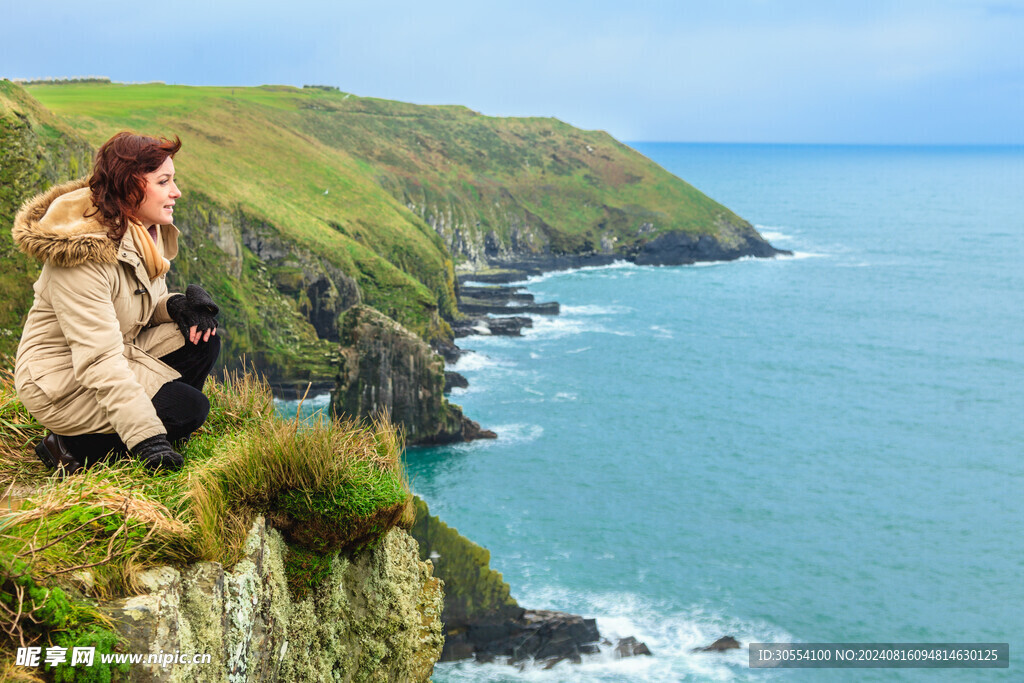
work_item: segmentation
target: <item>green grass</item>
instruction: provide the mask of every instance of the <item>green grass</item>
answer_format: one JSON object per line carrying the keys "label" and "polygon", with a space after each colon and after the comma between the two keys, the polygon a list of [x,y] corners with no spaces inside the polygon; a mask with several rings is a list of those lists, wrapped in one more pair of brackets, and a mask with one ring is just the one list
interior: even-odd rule
{"label": "green grass", "polygon": [[[302,594],[324,575],[332,556],[365,548],[409,515],[410,494],[404,471],[400,437],[386,421],[363,424],[321,418],[311,424],[276,418],[268,386],[252,375],[235,375],[206,385],[212,408],[207,422],[183,450],[187,466],[177,473],[152,474],[131,459],[101,464],[62,480],[48,474],[30,451],[43,432],[16,399],[8,372],[0,380],[0,484],[5,490],[5,511],[0,517],[0,623],[16,639],[0,641],[0,650],[9,658],[21,641],[101,639],[109,652],[119,638],[95,607],[93,600],[135,593],[137,572],[155,565],[215,561],[229,567],[243,557],[245,537],[258,513],[283,531],[295,553],[290,565],[290,583]],[[18,618],[26,610],[39,619]]]}

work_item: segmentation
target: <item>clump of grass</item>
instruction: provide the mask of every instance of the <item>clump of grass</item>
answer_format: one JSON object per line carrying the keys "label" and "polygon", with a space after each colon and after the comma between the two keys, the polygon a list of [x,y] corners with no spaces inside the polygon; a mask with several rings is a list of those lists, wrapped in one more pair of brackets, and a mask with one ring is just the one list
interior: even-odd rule
{"label": "clump of grass", "polygon": [[222,435],[269,420],[275,414],[271,390],[264,378],[252,367],[251,372],[224,372],[221,381],[209,378],[204,388],[204,392],[210,401],[211,407],[209,415],[199,433],[204,434]]}
{"label": "clump of grass", "polygon": [[292,587],[305,592],[325,575],[331,556],[370,545],[400,520],[411,498],[402,463],[403,440],[385,417],[367,424],[322,417],[310,423],[276,418],[269,386],[255,374],[234,374],[206,384],[212,408],[207,423],[183,448],[187,465],[179,472],[153,474],[131,458],[102,463],[65,479],[46,475],[31,450],[44,431],[16,400],[9,372],[0,377],[0,482],[6,485],[8,504],[0,516],[0,626],[8,636],[0,648],[9,655],[27,640],[85,638],[115,648],[118,637],[89,601],[136,593],[135,575],[152,566],[212,560],[229,567],[243,557],[245,539],[256,515],[262,514],[286,534],[303,579]]}
{"label": "clump of grass", "polygon": [[196,526],[194,542],[198,555],[204,559],[238,558],[254,511],[261,511],[294,542],[320,552],[356,548],[368,541],[367,534],[378,536],[397,523],[409,496],[399,455],[402,447],[398,434],[385,417],[368,424],[336,419],[328,420],[321,415],[310,424],[294,420],[265,420],[238,434],[205,464],[192,471],[188,496]]}

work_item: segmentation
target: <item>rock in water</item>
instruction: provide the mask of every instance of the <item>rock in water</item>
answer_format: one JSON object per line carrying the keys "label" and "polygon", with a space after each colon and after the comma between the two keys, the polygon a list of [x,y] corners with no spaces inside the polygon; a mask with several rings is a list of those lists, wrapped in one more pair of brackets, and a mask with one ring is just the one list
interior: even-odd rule
{"label": "rock in water", "polygon": [[737,640],[731,636],[725,636],[720,638],[710,645],[703,648],[694,648],[692,652],[722,652],[731,649],[739,649],[741,646]]}
{"label": "rock in water", "polygon": [[450,393],[452,388],[468,388],[469,384],[467,379],[460,373],[452,371],[445,371],[445,382],[444,393]]}
{"label": "rock in water", "polygon": [[621,658],[635,656],[651,656],[651,652],[645,643],[638,641],[635,637],[629,636],[618,641],[615,647],[614,651],[617,657]]}

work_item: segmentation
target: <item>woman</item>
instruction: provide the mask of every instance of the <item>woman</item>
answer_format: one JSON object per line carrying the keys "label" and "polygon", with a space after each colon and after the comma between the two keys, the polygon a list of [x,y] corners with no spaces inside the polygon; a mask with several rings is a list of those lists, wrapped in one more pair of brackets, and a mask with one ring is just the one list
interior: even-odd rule
{"label": "woman", "polygon": [[92,177],[57,186],[25,203],[16,217],[12,236],[22,251],[44,262],[16,356],[15,385],[19,398],[31,414],[51,431],[35,449],[42,461],[66,475],[104,458],[108,452],[130,452],[151,469],[179,470],[184,461],[170,442],[186,438],[203,424],[210,406],[201,390],[221,348],[216,332],[218,309],[204,289],[191,284],[184,295],[168,293],[165,276],[177,251],[178,229],[172,224],[174,203],[181,195],[175,183],[173,158],[182,143],[122,132],[109,139],[97,152]]}

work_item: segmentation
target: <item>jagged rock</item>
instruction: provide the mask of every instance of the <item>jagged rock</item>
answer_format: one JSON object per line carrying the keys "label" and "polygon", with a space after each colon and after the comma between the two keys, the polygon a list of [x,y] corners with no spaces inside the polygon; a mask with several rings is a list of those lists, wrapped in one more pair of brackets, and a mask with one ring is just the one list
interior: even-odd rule
{"label": "jagged rock", "polygon": [[533,303],[534,295],[527,292],[520,292],[521,286],[513,287],[491,286],[473,286],[461,285],[456,293],[458,297],[478,300],[496,304],[507,304],[512,302]]}
{"label": "jagged rock", "polygon": [[710,645],[702,648],[694,648],[692,652],[722,652],[731,649],[737,649],[741,647],[740,643],[736,639],[731,636],[725,636],[720,638]]}
{"label": "jagged rock", "polygon": [[362,300],[361,292],[355,280],[325,259],[288,241],[270,224],[239,212],[238,217],[238,229],[242,243],[266,264],[271,281],[278,290],[295,301],[299,310],[312,324],[320,338],[335,341],[339,339],[338,318],[341,313]]}
{"label": "jagged rock", "polygon": [[487,323],[490,334],[494,335],[509,336],[521,336],[523,327],[533,327],[533,322],[531,318],[523,316],[504,316],[497,318],[488,318]]}
{"label": "jagged rock", "polygon": [[791,252],[774,248],[756,233],[752,231],[736,244],[727,244],[707,234],[696,235],[678,231],[663,234],[644,244],[630,258],[638,265],[678,265],[689,264],[701,261],[717,261],[732,260],[745,256],[770,257]]}
{"label": "jagged rock", "polygon": [[469,384],[467,379],[460,373],[452,371],[445,371],[445,382],[444,393],[450,393],[453,388],[468,388]]}
{"label": "jagged rock", "polygon": [[462,350],[453,343],[442,339],[433,339],[430,346],[443,358],[445,363],[449,365],[456,363],[462,354]]}
{"label": "jagged rock", "polygon": [[494,431],[481,428],[478,422],[466,418],[464,424],[464,440],[469,441],[479,439],[496,439],[498,435]]}
{"label": "jagged rock", "polygon": [[141,595],[99,604],[129,642],[127,652],[211,654],[210,664],[178,664],[165,668],[155,664],[132,664],[132,681],[230,682],[339,680],[428,681],[442,646],[441,620],[442,599],[441,582],[431,575],[431,565],[418,559],[415,541],[400,528],[389,531],[375,548],[335,559],[326,578],[309,596],[297,601],[289,592],[284,569],[288,548],[278,531],[268,528],[261,517],[256,519],[247,539],[244,558],[229,570],[215,562],[199,562],[180,569],[160,567],[140,573]]}
{"label": "jagged rock", "polygon": [[593,654],[599,651],[598,644],[600,637],[595,620],[561,612],[541,610],[526,610],[519,618],[497,623],[482,623],[472,625],[464,631],[448,638],[471,644],[479,661],[488,662],[500,659],[510,664],[531,660],[541,661],[551,666],[565,660],[580,663],[582,654]]}
{"label": "jagged rock", "polygon": [[393,320],[368,306],[358,305],[346,311],[339,323],[342,347],[336,388],[333,394],[331,408],[333,414],[358,418],[376,417],[386,414],[393,423],[403,427],[408,444],[441,444],[488,436],[478,425],[464,416],[460,407],[447,401],[444,395],[444,362],[425,342]]}
{"label": "jagged rock", "polygon": [[547,315],[556,315],[560,312],[558,302],[504,304],[470,299],[466,298],[459,301],[459,308],[462,313],[469,315],[497,314],[499,315],[513,313],[529,313]]}
{"label": "jagged rock", "polygon": [[455,322],[451,325],[456,338],[464,337],[479,334],[485,334],[505,336],[521,336],[523,327],[532,327],[532,319],[525,316],[504,316],[499,318],[483,317],[477,317]]}
{"label": "jagged rock", "polygon": [[638,641],[633,635],[619,640],[614,649],[615,655],[620,658],[635,656],[651,656],[651,652],[645,643]]}

